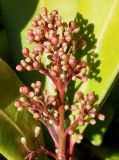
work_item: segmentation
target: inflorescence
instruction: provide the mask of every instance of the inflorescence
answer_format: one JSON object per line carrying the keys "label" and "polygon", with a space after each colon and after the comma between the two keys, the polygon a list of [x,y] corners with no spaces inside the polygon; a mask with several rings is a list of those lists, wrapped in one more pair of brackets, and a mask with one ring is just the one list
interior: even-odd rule
{"label": "inflorescence", "polygon": [[[21,137],[21,142],[29,153],[25,159],[29,159],[34,157],[38,160],[37,155],[41,153],[44,153],[57,159],[57,153],[59,146],[58,137],[61,135],[58,135],[58,131],[60,123],[59,116],[60,112],[59,107],[62,104],[66,113],[68,110],[68,117],[70,121],[69,127],[65,128],[65,133],[66,137],[71,136],[75,133],[77,126],[83,126],[87,123],[94,125],[96,122],[95,118],[97,118],[104,121],[105,117],[102,113],[96,114],[95,100],[96,102],[95,93],[91,91],[85,95],[80,91],[75,92],[75,101],[73,105],[68,105],[64,100],[66,88],[71,80],[75,81],[77,78],[83,83],[88,80],[89,70],[87,61],[82,59],[76,59],[75,52],[79,49],[85,47],[86,42],[80,38],[79,32],[80,28],[76,28],[74,21],[70,21],[69,24],[65,22],[62,22],[62,17],[59,15],[57,10],[53,10],[49,15],[47,9],[43,7],[41,10],[41,14],[37,14],[32,22],[32,29],[29,29],[27,33],[28,37],[27,42],[29,44],[33,44],[33,48],[32,52],[27,48],[23,48],[22,53],[25,59],[20,61],[20,64],[15,68],[20,71],[28,70],[26,71],[37,70],[40,74],[47,75],[51,79],[54,84],[56,88],[57,94],[55,95],[48,95],[46,90],[40,80],[31,84],[31,87],[25,86],[20,87],[20,92],[23,96],[18,99],[15,103],[15,106],[18,107],[18,111],[23,111],[25,107],[29,109],[28,110],[32,115],[35,120],[40,120],[47,128],[52,137],[55,144],[56,149],[56,153],[53,153],[46,149],[40,144],[40,149],[36,151],[32,151],[28,148],[25,137]],[[37,126],[34,131],[35,137],[37,142],[39,142],[37,138],[40,132],[40,128]],[[81,142],[83,135],[79,132],[77,138],[77,143]],[[48,63],[43,63],[43,56],[46,55]]]}

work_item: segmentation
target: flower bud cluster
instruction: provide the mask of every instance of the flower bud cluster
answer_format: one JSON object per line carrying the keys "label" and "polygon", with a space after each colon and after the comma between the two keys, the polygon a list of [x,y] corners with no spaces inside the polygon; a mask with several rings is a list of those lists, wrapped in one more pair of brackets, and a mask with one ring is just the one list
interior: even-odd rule
{"label": "flower bud cluster", "polygon": [[[20,87],[19,91],[23,96],[24,97],[20,97],[15,103],[15,105],[18,109],[18,111],[24,111],[22,110],[26,107],[28,107],[30,113],[32,113],[34,119],[39,120],[41,117],[44,120],[48,120],[50,124],[52,120],[53,123],[53,118],[56,119],[57,119],[58,113],[55,108],[56,104],[57,104],[56,100],[56,96],[52,95],[51,96],[47,96],[47,91],[45,89],[44,90],[40,81],[36,81],[36,83],[32,83],[31,85],[32,91],[29,87],[25,86]],[[53,117],[49,121],[50,114]],[[47,110],[46,108],[47,106]]]}
{"label": "flower bud cluster", "polygon": [[74,133],[77,126],[84,126],[87,122],[91,124],[92,125],[96,124],[96,120],[95,120],[96,118],[103,121],[105,118],[105,116],[101,113],[97,114],[96,111],[96,106],[94,104],[96,100],[95,95],[95,93],[91,91],[92,92],[89,92],[85,97],[84,94],[80,91],[78,91],[75,95],[76,102],[69,108],[71,112],[69,116],[70,122],[71,120],[71,125],[69,130],[69,134],[70,134],[74,135],[72,134]]}
{"label": "flower bud cluster", "polygon": [[77,49],[82,47],[86,44],[85,43],[80,37],[78,33],[80,28],[76,28],[74,21],[70,21],[69,24],[65,22],[62,22],[62,17],[60,16],[59,15],[57,10],[50,11],[52,12],[48,14],[47,9],[43,7],[41,10],[41,14],[37,14],[35,18],[32,22],[32,29],[29,29],[27,33],[28,37],[27,42],[29,43],[33,43],[37,44],[33,47],[33,50],[31,54],[28,48],[23,48],[22,53],[25,58],[25,60],[21,60],[20,64],[15,68],[19,71],[28,70],[26,71],[37,70],[41,71],[39,72],[43,74],[44,74],[43,70],[44,71],[42,63],[41,64],[42,55],[47,54],[47,58],[49,59],[49,63],[45,67],[56,80],[60,77],[63,82],[65,79],[69,79],[76,80],[76,78],[79,78],[84,83],[87,79],[88,74],[87,63],[86,61],[79,59],[77,60],[74,55]]}

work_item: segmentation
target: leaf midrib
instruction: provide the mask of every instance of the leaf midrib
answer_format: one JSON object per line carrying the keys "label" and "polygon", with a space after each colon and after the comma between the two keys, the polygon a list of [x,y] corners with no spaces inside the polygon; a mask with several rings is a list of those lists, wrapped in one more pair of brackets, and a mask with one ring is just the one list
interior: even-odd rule
{"label": "leaf midrib", "polygon": [[24,133],[23,132],[17,124],[16,126],[16,123],[12,120],[10,116],[8,116],[8,114],[4,111],[0,109],[0,115],[4,117],[17,131],[22,135],[20,136],[24,136]]}

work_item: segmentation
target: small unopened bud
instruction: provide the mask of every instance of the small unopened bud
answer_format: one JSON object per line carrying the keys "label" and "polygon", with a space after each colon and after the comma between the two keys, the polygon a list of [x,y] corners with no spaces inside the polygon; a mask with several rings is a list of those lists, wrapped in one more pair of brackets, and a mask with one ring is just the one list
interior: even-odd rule
{"label": "small unopened bud", "polygon": [[23,107],[18,107],[18,111],[21,112],[23,111]]}
{"label": "small unopened bud", "polygon": [[35,69],[39,69],[40,67],[40,66],[39,62],[35,61],[34,63],[33,61],[33,68]]}
{"label": "small unopened bud", "polygon": [[40,116],[38,113],[33,113],[33,118],[37,120],[41,117]]}
{"label": "small unopened bud", "polygon": [[71,42],[71,38],[72,40],[71,36],[66,36],[65,38],[66,42],[69,42],[67,43]]}
{"label": "small unopened bud", "polygon": [[28,57],[29,55],[29,49],[27,48],[23,48],[22,51],[22,53],[24,57]]}
{"label": "small unopened bud", "polygon": [[49,96],[47,101],[48,101],[49,104],[53,103],[55,100],[55,96]]}
{"label": "small unopened bud", "polygon": [[24,146],[25,144],[26,146],[27,142],[25,137],[21,137],[21,142]]}
{"label": "small unopened bud", "polygon": [[70,106],[66,105],[64,106],[65,110],[68,110],[70,108],[68,107]]}
{"label": "small unopened bud", "polygon": [[27,71],[31,71],[33,69],[32,66],[28,65],[26,68]]}
{"label": "small unopened bud", "polygon": [[76,100],[82,100],[83,98],[83,93],[80,91],[78,91],[75,95]]}
{"label": "small unopened bud", "polygon": [[73,135],[74,131],[73,133],[73,130],[69,130],[68,134],[71,135]]}
{"label": "small unopened bud", "polygon": [[57,10],[53,10],[51,13],[51,15],[55,16],[59,13],[58,12]]}
{"label": "small unopened bud", "polygon": [[51,120],[49,120],[49,124],[53,124],[53,121]]}
{"label": "small unopened bud", "polygon": [[74,21],[70,21],[69,26],[72,30],[75,29],[75,22]]}
{"label": "small unopened bud", "polygon": [[55,149],[55,153],[58,153],[58,149]]}
{"label": "small unopened bud", "polygon": [[92,119],[88,122],[92,125],[95,125],[96,123],[95,119]]}
{"label": "small unopened bud", "polygon": [[89,104],[88,103],[85,107],[86,110],[90,110],[91,109],[91,105]]}
{"label": "small unopened bud", "polygon": [[23,66],[20,64],[16,66],[16,70],[19,71],[23,71]]}
{"label": "small unopened bud", "polygon": [[76,80],[76,76],[73,76],[72,79],[74,82]]}
{"label": "small unopened bud", "polygon": [[32,98],[34,97],[34,92],[32,91],[30,92],[29,93],[29,97]]}
{"label": "small unopened bud", "polygon": [[52,37],[51,41],[53,45],[57,45],[59,42],[59,41],[58,37]]}
{"label": "small unopened bud", "polygon": [[20,107],[21,104],[20,101],[16,100],[18,101],[15,101],[15,105],[16,107]]}
{"label": "small unopened bud", "polygon": [[20,87],[19,91],[21,91],[19,92],[25,95],[29,94],[29,90],[30,91],[28,87],[27,86],[22,86],[24,87]]}
{"label": "small unopened bud", "polygon": [[35,20],[32,21],[32,26],[35,27],[39,26],[38,25],[38,22]]}
{"label": "small unopened bud", "polygon": [[37,15],[35,17],[37,21],[39,21],[43,18],[42,17],[40,14],[35,14]]}
{"label": "small unopened bud", "polygon": [[46,16],[47,14],[47,8],[43,7],[41,10],[43,16]]}
{"label": "small unopened bud", "polygon": [[72,68],[74,68],[76,65],[76,61],[75,57],[71,57],[73,58],[69,59],[69,63]]}
{"label": "small unopened bud", "polygon": [[39,136],[41,129],[38,125],[36,128],[35,126],[34,133],[36,138]]}
{"label": "small unopened bud", "polygon": [[37,81],[36,83],[36,87],[37,87],[41,88],[42,84],[40,81]]}
{"label": "small unopened bud", "polygon": [[97,116],[98,119],[102,121],[106,120],[105,119],[105,115],[101,113],[100,112]]}
{"label": "small unopened bud", "polygon": [[65,78],[65,74],[60,74],[60,78],[63,79]]}

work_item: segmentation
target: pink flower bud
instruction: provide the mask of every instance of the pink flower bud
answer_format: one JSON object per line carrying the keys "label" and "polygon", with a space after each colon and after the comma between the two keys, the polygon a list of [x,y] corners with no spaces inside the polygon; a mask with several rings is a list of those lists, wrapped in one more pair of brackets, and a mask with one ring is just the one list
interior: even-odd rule
{"label": "pink flower bud", "polygon": [[94,103],[95,99],[95,95],[94,92],[90,92],[90,94],[89,92],[86,98],[89,102],[90,104]]}
{"label": "pink flower bud", "polygon": [[52,37],[51,41],[53,45],[57,45],[59,42],[59,41],[58,37]]}
{"label": "pink flower bud", "polygon": [[42,17],[40,14],[35,14],[37,15],[35,17],[37,21],[39,21],[43,18]]}
{"label": "pink flower bud", "polygon": [[92,125],[95,125],[96,123],[95,119],[92,119],[88,122]]}
{"label": "pink flower bud", "polygon": [[62,22],[61,24],[61,20],[56,20],[56,26],[59,26],[57,27],[61,26]]}
{"label": "pink flower bud", "polygon": [[51,13],[51,15],[55,16],[59,13],[58,12],[57,10],[53,10]]}
{"label": "pink flower bud", "polygon": [[105,119],[105,115],[101,113],[100,112],[97,116],[98,119],[102,121],[106,120]]}
{"label": "pink flower bud", "polygon": [[39,26],[38,25],[38,21],[34,20],[32,22],[32,26],[35,27]]}
{"label": "pink flower bud", "polygon": [[76,65],[76,61],[75,57],[71,57],[73,58],[69,59],[69,63],[72,68],[74,68]]}
{"label": "pink flower bud", "polygon": [[69,43],[69,41],[70,43],[72,39],[71,36],[66,36],[65,39],[65,41]]}
{"label": "pink flower bud", "polygon": [[49,96],[47,100],[49,104],[53,103],[55,100],[56,99],[55,96]]}
{"label": "pink flower bud", "polygon": [[32,28],[31,30],[30,28],[27,32],[28,36],[34,36]]}
{"label": "pink flower bud", "polygon": [[16,66],[16,70],[19,71],[23,71],[24,68],[22,68],[24,67],[20,64]]}
{"label": "pink flower bud", "polygon": [[30,90],[29,89],[27,86],[20,87],[20,91],[19,89],[20,93],[21,93],[25,95],[28,95]]}
{"label": "pink flower bud", "polygon": [[80,91],[78,91],[75,95],[76,100],[82,100],[83,98],[83,93]]}
{"label": "pink flower bud", "polygon": [[36,87],[37,87],[41,88],[42,84],[40,81],[37,81],[36,83]]}
{"label": "pink flower bud", "polygon": [[69,28],[70,26],[71,30],[75,29],[75,25],[74,21],[70,21],[69,24]]}
{"label": "pink flower bud", "polygon": [[36,62],[33,62],[33,68],[36,69],[40,69],[40,65],[38,61],[34,61]]}
{"label": "pink flower bud", "polygon": [[47,8],[43,7],[42,7],[41,11],[43,16],[46,16],[47,14]]}
{"label": "pink flower bud", "polygon": [[44,33],[43,29],[39,28],[36,30],[36,33],[39,35],[44,35]]}

